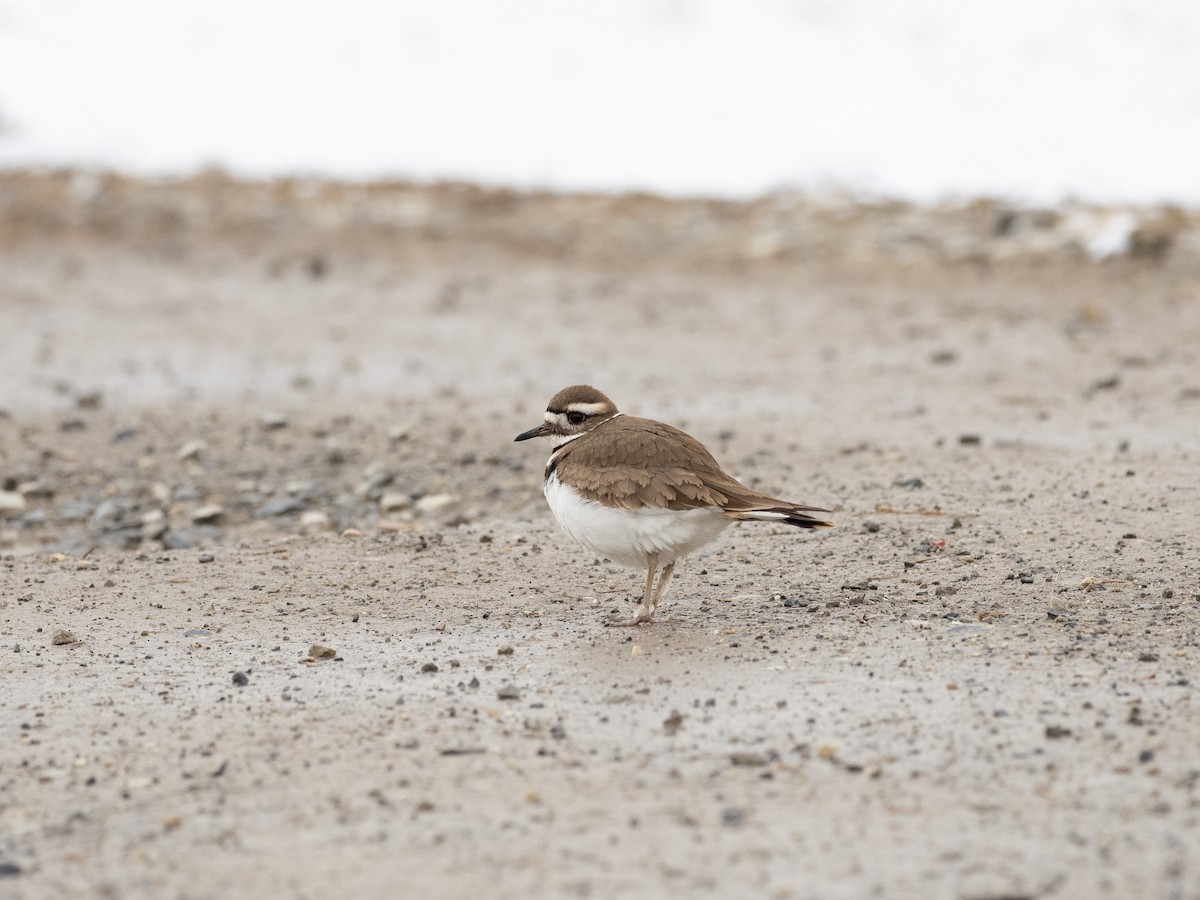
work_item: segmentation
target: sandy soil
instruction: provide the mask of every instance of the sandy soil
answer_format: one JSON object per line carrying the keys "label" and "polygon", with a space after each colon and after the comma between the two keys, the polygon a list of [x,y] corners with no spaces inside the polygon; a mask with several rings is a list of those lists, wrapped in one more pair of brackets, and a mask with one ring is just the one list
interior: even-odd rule
{"label": "sandy soil", "polygon": [[[0,682],[0,894],[6,897],[760,896],[805,898],[1200,897],[1200,561],[1200,305],[1190,233],[1098,263],[1071,242],[1013,254],[1010,228],[978,233],[975,252],[896,254],[891,243],[852,237],[894,233],[896,209],[866,206],[840,218],[800,208],[797,243],[764,245],[758,207],[504,195],[392,187],[422,197],[379,225],[361,188],[303,191],[227,182],[170,186],[9,174],[0,188]],[[605,616],[634,608],[640,575],[584,554],[557,531],[539,491],[546,447],[512,443],[561,385],[596,383],[629,412],[666,419],[695,433],[744,481],[833,510],[839,528],[818,534],[747,523],[680,569],[660,625],[606,629]],[[907,210],[903,246],[947,247],[962,215]]]}

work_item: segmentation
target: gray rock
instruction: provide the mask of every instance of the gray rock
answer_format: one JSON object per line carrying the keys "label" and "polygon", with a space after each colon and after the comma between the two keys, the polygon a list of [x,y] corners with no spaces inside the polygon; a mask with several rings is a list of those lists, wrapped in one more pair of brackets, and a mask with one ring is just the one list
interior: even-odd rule
{"label": "gray rock", "polygon": [[267,501],[256,509],[254,515],[259,518],[269,518],[282,516],[300,512],[307,508],[303,501],[291,496],[275,497]]}
{"label": "gray rock", "polygon": [[90,527],[97,530],[108,530],[118,523],[121,517],[121,509],[113,499],[109,498],[104,500],[96,507],[91,516],[89,522]]}
{"label": "gray rock", "polygon": [[65,522],[79,522],[87,520],[91,514],[92,510],[91,505],[83,501],[69,501],[58,507],[58,518]]}
{"label": "gray rock", "polygon": [[163,532],[160,538],[164,548],[171,550],[188,549],[194,545],[194,537],[189,529],[171,529]]}
{"label": "gray rock", "polygon": [[183,461],[189,460],[196,461],[200,459],[207,447],[206,441],[201,440],[191,440],[181,446],[176,455],[178,460]]}
{"label": "gray rock", "polygon": [[947,629],[947,634],[954,635],[969,635],[980,634],[989,630],[989,626],[985,624],[972,624],[965,623],[953,625]]}
{"label": "gray rock", "polygon": [[395,477],[393,472],[378,461],[372,463],[363,471],[361,483],[355,491],[361,497],[372,499],[377,499],[383,488],[392,483]]}

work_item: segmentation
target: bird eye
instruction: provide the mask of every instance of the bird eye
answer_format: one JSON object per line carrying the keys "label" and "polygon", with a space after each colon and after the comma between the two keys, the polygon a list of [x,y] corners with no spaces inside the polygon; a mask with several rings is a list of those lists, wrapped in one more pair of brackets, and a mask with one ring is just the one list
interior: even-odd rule
{"label": "bird eye", "polygon": [[570,424],[575,425],[581,424],[585,419],[586,417],[584,413],[577,411],[572,411],[567,414],[567,419]]}

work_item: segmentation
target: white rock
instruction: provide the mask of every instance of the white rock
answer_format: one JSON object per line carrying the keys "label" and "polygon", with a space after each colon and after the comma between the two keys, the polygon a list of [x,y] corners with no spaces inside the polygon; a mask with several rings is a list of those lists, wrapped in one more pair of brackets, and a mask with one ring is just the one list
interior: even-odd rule
{"label": "white rock", "polygon": [[151,509],[142,514],[141,518],[142,534],[142,539],[152,539],[160,537],[166,529],[166,517],[163,511],[159,509]]}
{"label": "white rock", "polygon": [[457,503],[459,498],[454,495],[443,493],[437,494],[427,495],[418,500],[415,505],[416,510],[420,513],[427,514],[440,511]]}
{"label": "white rock", "polygon": [[394,492],[384,493],[379,502],[379,507],[382,512],[387,513],[407,509],[410,505],[410,501],[407,495]]}
{"label": "white rock", "polygon": [[398,424],[390,428],[388,432],[388,436],[391,441],[397,443],[407,440],[415,426],[416,422],[410,421],[404,423]]}
{"label": "white rock", "polygon": [[193,512],[191,517],[193,522],[199,523],[216,521],[224,515],[224,510],[222,506],[214,503],[204,505],[198,508]]}
{"label": "white rock", "polygon": [[27,502],[25,498],[21,493],[14,491],[0,491],[0,513],[10,513],[23,511],[27,507]]}
{"label": "white rock", "polygon": [[325,512],[318,510],[310,510],[305,512],[300,516],[299,523],[299,528],[302,533],[309,534],[332,530],[332,523],[329,517]]}

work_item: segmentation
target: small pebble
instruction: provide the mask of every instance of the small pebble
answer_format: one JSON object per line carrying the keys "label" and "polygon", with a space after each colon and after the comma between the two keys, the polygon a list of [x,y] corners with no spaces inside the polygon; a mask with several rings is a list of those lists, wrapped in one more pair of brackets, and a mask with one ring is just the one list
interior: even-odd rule
{"label": "small pebble", "polygon": [[722,812],[721,821],[723,825],[730,827],[737,827],[742,825],[746,817],[745,809],[738,807],[726,807]]}
{"label": "small pebble", "polygon": [[514,647],[507,645],[499,647],[496,653],[501,656],[509,656],[513,655],[514,651]]}
{"label": "small pebble", "polygon": [[215,559],[214,554],[205,552],[206,553],[201,553],[198,559],[199,563],[212,563]]}
{"label": "small pebble", "polygon": [[52,640],[52,645],[59,646],[77,643],[79,639],[72,632],[62,629],[57,629],[53,635]]}
{"label": "small pebble", "polygon": [[191,531],[184,529],[173,529],[162,532],[161,539],[164,549],[171,550],[176,550],[187,549],[193,546],[195,539]]}
{"label": "small pebble", "polygon": [[435,663],[429,662],[422,665],[421,672],[424,673],[434,673],[438,672],[438,667]]}
{"label": "small pebble", "polygon": [[520,699],[520,691],[515,685],[503,685],[497,692],[498,699],[503,700],[516,700]]}
{"label": "small pebble", "polygon": [[305,503],[297,498],[289,496],[284,496],[271,499],[259,506],[255,511],[255,516],[259,518],[271,518],[302,511],[305,507]]}
{"label": "small pebble", "polygon": [[241,671],[236,671],[232,677],[232,683],[236,686],[243,687],[247,685],[249,680],[247,674]]}
{"label": "small pebble", "polygon": [[263,428],[267,430],[275,430],[285,428],[288,424],[288,419],[284,414],[277,412],[266,412],[260,418],[260,422]]}
{"label": "small pebble", "polygon": [[452,494],[443,493],[439,494],[427,495],[419,499],[415,504],[416,511],[422,514],[428,514],[440,511],[449,507],[458,502],[458,498]]}
{"label": "small pebble", "polygon": [[315,659],[330,659],[336,657],[337,651],[330,647],[318,644],[312,644],[308,651],[308,657]]}
{"label": "small pebble", "polygon": [[198,461],[207,448],[207,444],[202,440],[192,440],[181,446],[176,455],[178,460],[183,461],[191,460]]}
{"label": "small pebble", "polygon": [[224,510],[222,506],[218,504],[207,504],[199,507],[192,514],[191,518],[193,522],[200,523],[214,522],[220,519],[224,514]]}
{"label": "small pebble", "polygon": [[388,513],[405,510],[411,505],[411,501],[407,495],[396,492],[389,492],[382,495],[379,501],[379,507],[381,512]]}
{"label": "small pebble", "polygon": [[333,525],[328,514],[320,510],[309,510],[302,513],[299,520],[299,530],[305,534],[314,534],[332,530]]}
{"label": "small pebble", "polygon": [[741,751],[732,753],[730,757],[731,762],[734,766],[753,767],[763,766],[767,764],[768,760],[765,755],[758,753]]}

